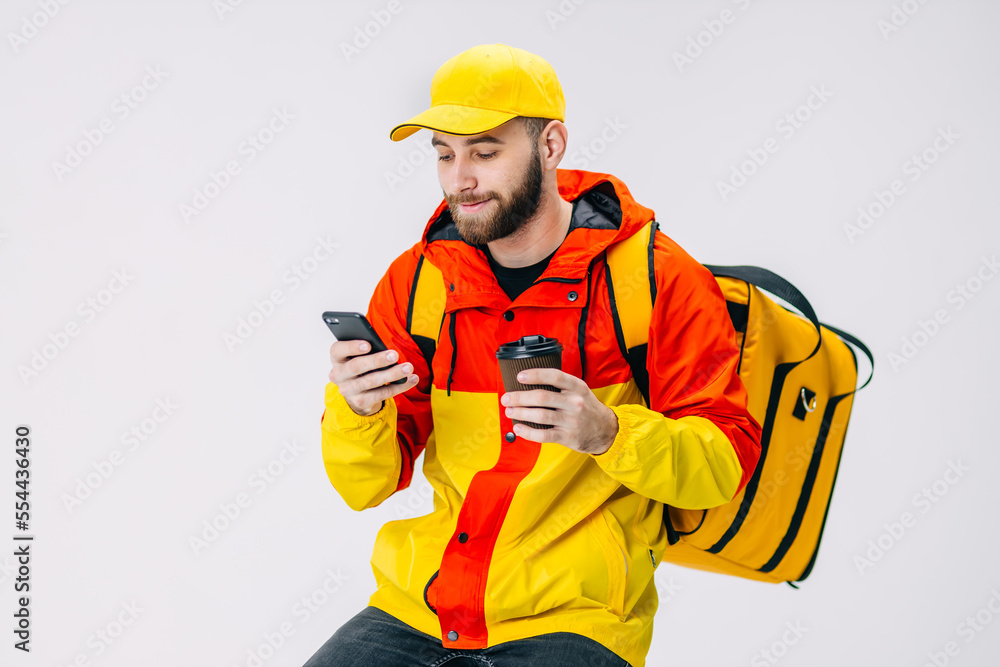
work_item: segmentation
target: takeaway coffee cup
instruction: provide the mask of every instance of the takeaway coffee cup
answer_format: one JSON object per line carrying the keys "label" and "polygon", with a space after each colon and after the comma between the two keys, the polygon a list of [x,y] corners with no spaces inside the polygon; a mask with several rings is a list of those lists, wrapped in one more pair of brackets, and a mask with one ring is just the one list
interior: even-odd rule
{"label": "takeaway coffee cup", "polygon": [[[530,368],[550,368],[561,369],[561,359],[562,347],[558,340],[540,335],[529,335],[500,346],[496,353],[506,393],[507,392],[541,389],[559,392],[559,389],[550,385],[529,385],[518,382],[516,378],[520,371]],[[514,419],[513,423],[520,423],[533,428],[544,429],[552,428],[551,425],[538,424]]]}

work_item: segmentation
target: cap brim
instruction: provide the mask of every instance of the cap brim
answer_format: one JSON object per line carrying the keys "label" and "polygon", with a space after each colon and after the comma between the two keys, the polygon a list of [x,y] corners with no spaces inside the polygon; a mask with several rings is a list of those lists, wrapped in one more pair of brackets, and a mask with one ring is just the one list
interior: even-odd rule
{"label": "cap brim", "polygon": [[488,131],[516,117],[518,114],[458,105],[440,104],[432,107],[392,129],[389,136],[392,141],[399,141],[406,138],[421,129],[428,129],[454,135],[473,135]]}

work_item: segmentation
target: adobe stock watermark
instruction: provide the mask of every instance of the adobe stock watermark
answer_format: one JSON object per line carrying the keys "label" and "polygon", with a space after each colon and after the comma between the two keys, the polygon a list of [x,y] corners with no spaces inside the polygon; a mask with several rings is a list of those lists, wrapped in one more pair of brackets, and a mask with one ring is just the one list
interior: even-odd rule
{"label": "adobe stock watermark", "polygon": [[353,37],[350,42],[341,41],[339,47],[347,63],[351,63],[353,59],[361,55],[362,51],[368,47],[391,23],[394,17],[400,14],[404,8],[400,0],[389,0],[384,8],[371,10],[370,14],[372,18],[362,26],[355,26]]}
{"label": "adobe stock watermark", "polygon": [[71,492],[64,492],[60,497],[67,511],[71,515],[82,506],[85,501],[92,497],[95,491],[103,486],[126,460],[126,452],[136,452],[154,435],[161,425],[169,419],[178,407],[170,398],[156,398],[154,408],[147,416],[121,434],[120,441],[125,450],[113,449],[109,455],[91,464],[92,471],[87,472],[84,476],[75,478],[76,484]]}
{"label": "adobe stock watermark", "polygon": [[121,602],[119,611],[113,613],[111,619],[89,635],[85,641],[86,650],[78,652],[74,658],[69,663],[60,663],[59,667],[90,667],[92,659],[100,657],[115,644],[120,641],[126,630],[133,625],[145,609],[141,607],[134,601],[128,602]]}
{"label": "adobe stock watermark", "polygon": [[430,135],[426,133],[419,133],[415,145],[406,155],[399,155],[395,171],[384,170],[383,175],[387,186],[391,193],[407,179],[416,172],[418,168],[428,161],[435,162],[438,156],[437,152],[430,142]]}
{"label": "adobe stock watermark", "polygon": [[[253,503],[253,497],[248,491],[240,491],[234,497],[219,504],[219,511],[202,522],[201,530],[188,536],[188,543],[194,555],[199,556],[238,520]],[[257,497],[262,494],[284,474],[289,466],[297,460],[305,450],[295,439],[282,442],[282,447],[278,454],[264,465],[260,466],[248,476],[246,483]]]}
{"label": "adobe stock watermark", "polygon": [[554,32],[560,24],[566,22],[576,11],[578,7],[584,4],[588,0],[561,0],[554,9],[547,9],[544,13],[545,18],[549,25],[550,29]]}
{"label": "adobe stock watermark", "polygon": [[520,542],[518,550],[522,561],[526,564],[545,552],[552,542],[559,539],[575,526],[579,529],[587,529],[586,523],[595,512],[600,514],[600,509],[614,492],[612,481],[607,476],[590,478],[580,484],[576,484],[563,495],[558,506],[550,508],[538,522],[532,533]]}
{"label": "adobe stock watermark", "polygon": [[[679,73],[683,73],[685,68],[689,67],[709,49],[723,34],[728,26],[733,24],[736,20],[738,15],[729,9],[723,9],[716,18],[709,19],[701,21],[704,28],[694,35],[688,37],[684,50],[673,52],[672,56]],[[737,6],[740,11],[744,11],[751,6],[753,0],[731,0]]]}
{"label": "adobe stock watermark", "polygon": [[573,151],[568,160],[576,169],[587,170],[595,160],[607,150],[608,146],[616,141],[629,126],[621,121],[620,116],[616,116],[614,119],[606,118],[601,132],[587,143]]}
{"label": "adobe stock watermark", "polygon": [[951,320],[953,313],[959,311],[975,298],[978,294],[1000,271],[1000,263],[995,255],[989,257],[983,256],[975,272],[965,280],[957,284],[946,295],[946,302],[953,305],[952,312],[945,308],[937,308],[928,320],[917,319],[917,330],[901,338],[900,349],[888,352],[887,359],[893,371],[897,372],[901,367],[910,363]]}
{"label": "adobe stock watermark", "polygon": [[228,14],[230,14],[243,4],[245,0],[213,0],[212,7],[220,21],[224,21]]}
{"label": "adobe stock watermark", "polygon": [[883,37],[884,41],[888,41],[889,37],[907,25],[911,18],[917,14],[920,10],[929,0],[904,0],[901,3],[892,5],[892,9],[887,19],[883,18],[876,21],[876,26]]}
{"label": "adobe stock watermark", "polygon": [[63,161],[54,160],[51,165],[55,176],[60,183],[71,173],[81,166],[86,158],[117,128],[119,123],[127,119],[148,97],[150,93],[156,89],[172,75],[156,65],[146,66],[145,73],[140,82],[116,97],[110,105],[111,116],[102,117],[93,128],[87,127],[82,130],[83,139],[71,144],[66,145]]}
{"label": "adobe stock watermark", "polygon": [[750,660],[751,667],[766,667],[776,664],[787,655],[791,647],[795,646],[809,630],[800,620],[785,622],[785,629],[779,638],[753,655]]}
{"label": "adobe stock watermark", "polygon": [[401,519],[414,517],[424,510],[426,503],[434,498],[434,489],[430,483],[425,480],[417,487],[410,486],[405,494],[405,499],[401,497],[397,497],[393,504],[393,508],[397,519]]}
{"label": "adobe stock watermark", "polygon": [[[873,193],[874,199],[864,206],[857,209],[857,216],[854,223],[844,223],[843,230],[850,244],[854,244],[856,239],[870,229],[907,191],[907,187],[902,178],[892,180],[885,190],[876,189]],[[939,158],[953,146],[960,137],[950,125],[946,128],[937,127],[937,135],[930,144],[918,154],[911,155],[902,165],[901,170],[911,183],[918,181]]]}
{"label": "adobe stock watermark", "polygon": [[[327,569],[324,573],[325,577],[323,581],[293,604],[290,614],[300,627],[306,623],[325,606],[329,603],[351,577],[342,573],[340,566],[335,569]],[[277,625],[274,630],[262,633],[260,642],[246,651],[246,660],[241,664],[237,663],[233,667],[261,667],[275,655],[296,632],[296,623],[286,619]]]}
{"label": "adobe stock watermark", "polygon": [[[963,639],[966,646],[974,641],[992,622],[1000,613],[1000,590],[996,586],[989,591],[990,596],[983,605],[973,613],[968,615],[956,625],[954,633],[957,637]],[[962,647],[956,640],[952,639],[945,643],[941,649],[927,652],[928,660],[923,663],[921,667],[945,667],[951,663],[951,659],[960,655]]]}
{"label": "adobe stock watermark", "polygon": [[8,581],[13,581],[16,574],[18,574],[18,565],[16,562],[11,556],[7,555],[0,560],[0,585],[6,585]]}
{"label": "adobe stock watermark", "polygon": [[669,603],[674,600],[679,592],[684,588],[679,584],[670,576],[662,574],[663,570],[657,570],[654,574],[654,584],[657,590],[658,602],[659,607]]}
{"label": "adobe stock watermark", "polygon": [[82,322],[72,319],[68,321],[58,331],[48,333],[49,341],[32,350],[29,363],[18,365],[16,371],[26,387],[31,380],[39,376],[68,346],[72,340],[82,332],[82,328],[91,323],[99,314],[104,312],[117,297],[135,279],[126,267],[113,272],[107,286],[80,302],[75,312],[82,318]]}
{"label": "adobe stock watermark", "polygon": [[[749,181],[769,160],[772,155],[778,152],[781,147],[781,140],[769,136],[760,147],[747,149],[748,159],[733,165],[728,179],[716,181],[716,187],[724,203],[729,197],[745,186]],[[814,113],[822,108],[833,95],[824,84],[818,86],[811,86],[809,94],[804,102],[777,120],[774,127],[784,141],[789,140],[813,117]]]}
{"label": "adobe stock watermark", "polygon": [[242,173],[243,167],[252,162],[271,145],[278,135],[285,131],[296,116],[283,107],[272,109],[272,115],[263,126],[240,142],[237,148],[237,156],[226,161],[222,169],[210,172],[208,180],[202,185],[194,188],[192,198],[177,205],[181,219],[186,223],[190,223],[192,219],[198,216],[232,184],[234,177]]}
{"label": "adobe stock watermark", "polygon": [[225,331],[222,338],[230,352],[235,352],[237,348],[248,340],[276,311],[279,305],[284,304],[288,295],[295,292],[326,262],[332,258],[334,250],[340,247],[339,243],[331,241],[331,235],[316,238],[316,243],[309,254],[302,259],[293,263],[291,267],[282,274],[281,283],[288,286],[287,292],[279,287],[272,288],[266,296],[253,302],[253,306],[247,315],[240,317],[233,332]]}
{"label": "adobe stock watermark", "polygon": [[896,520],[883,524],[884,531],[875,538],[868,541],[867,548],[863,554],[858,554],[853,557],[853,562],[861,577],[878,562],[917,524],[919,517],[926,514],[948,494],[952,487],[964,478],[971,469],[960,459],[948,461],[948,467],[941,476],[912,496],[911,504],[918,513],[903,511]]}
{"label": "adobe stock watermark", "polygon": [[18,32],[9,31],[7,37],[13,51],[16,54],[33,39],[37,36],[42,29],[60,12],[62,7],[68,4],[71,0],[38,0],[37,4],[40,10],[21,18],[21,24]]}
{"label": "adobe stock watermark", "polygon": [[[769,474],[760,476],[753,503],[743,512],[731,509],[726,515],[726,520],[729,524],[738,519],[742,522],[752,522],[761,512],[765,512],[769,502],[777,497],[780,490],[795,479],[802,479],[798,476],[810,464],[816,451],[816,444],[814,436],[808,436],[792,449],[788,450],[784,456],[784,464]],[[847,426],[847,421],[836,421],[828,426],[827,442],[834,442],[843,435]],[[794,477],[788,474],[790,470]],[[772,453],[768,456],[776,456]]]}
{"label": "adobe stock watermark", "polygon": [[652,578],[652,582],[657,594],[655,599],[649,599],[645,601],[638,601],[631,611],[629,616],[653,616],[657,611],[675,600],[679,592],[683,590],[682,586],[671,577],[663,573],[667,569],[656,569]]}

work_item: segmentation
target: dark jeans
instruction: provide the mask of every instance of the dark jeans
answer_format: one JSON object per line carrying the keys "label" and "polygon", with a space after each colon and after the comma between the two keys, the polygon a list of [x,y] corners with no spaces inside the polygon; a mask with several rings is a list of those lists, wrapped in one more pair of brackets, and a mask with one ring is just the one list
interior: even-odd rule
{"label": "dark jeans", "polygon": [[364,665],[383,667],[546,667],[630,667],[628,663],[596,641],[575,633],[559,632],[503,643],[484,649],[445,649],[440,639],[420,632],[376,607],[368,606],[343,625],[302,667],[334,667]]}

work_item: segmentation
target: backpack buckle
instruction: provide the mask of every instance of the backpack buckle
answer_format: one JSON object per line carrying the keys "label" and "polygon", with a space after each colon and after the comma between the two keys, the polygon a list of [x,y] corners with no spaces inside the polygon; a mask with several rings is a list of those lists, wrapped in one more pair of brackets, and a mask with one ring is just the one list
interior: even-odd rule
{"label": "backpack buckle", "polygon": [[809,392],[812,396],[807,396],[807,389],[803,387],[800,393],[801,399],[804,407],[807,412],[813,412],[817,406],[817,401],[815,393]]}
{"label": "backpack buckle", "polygon": [[800,390],[799,399],[793,411],[793,417],[804,420],[807,414],[815,411],[817,404],[817,400],[816,393],[803,386]]}

